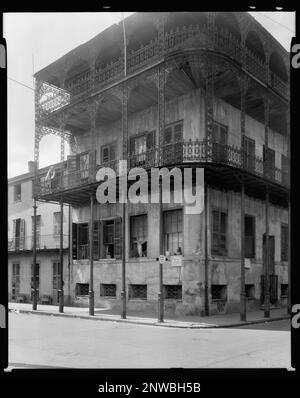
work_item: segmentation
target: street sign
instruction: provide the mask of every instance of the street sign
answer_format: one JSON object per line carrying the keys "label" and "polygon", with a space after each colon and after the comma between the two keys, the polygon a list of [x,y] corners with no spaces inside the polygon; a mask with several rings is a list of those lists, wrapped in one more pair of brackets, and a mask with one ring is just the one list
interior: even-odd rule
{"label": "street sign", "polygon": [[182,257],[181,255],[177,255],[175,256],[171,256],[171,266],[174,267],[182,267],[183,265]]}
{"label": "street sign", "polygon": [[166,262],[166,257],[164,255],[160,255],[159,258],[159,263],[162,264]]}

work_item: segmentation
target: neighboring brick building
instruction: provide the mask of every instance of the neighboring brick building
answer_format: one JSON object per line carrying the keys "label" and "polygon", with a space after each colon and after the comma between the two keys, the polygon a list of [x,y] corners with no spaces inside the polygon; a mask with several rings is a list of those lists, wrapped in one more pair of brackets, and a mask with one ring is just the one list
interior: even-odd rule
{"label": "neighboring brick building", "polygon": [[[267,262],[269,271],[270,299],[272,305],[286,305],[288,288],[289,129],[289,55],[275,39],[247,13],[136,13],[125,20],[127,36],[127,64],[125,75],[122,27],[114,25],[35,74],[36,84],[36,110],[35,161],[38,161],[40,138],[46,134],[57,134],[70,143],[71,154],[66,161],[55,167],[56,174],[50,185],[42,179],[46,172],[39,171],[40,179],[36,186],[36,198],[72,204],[72,273],[70,287],[71,302],[87,306],[90,276],[89,242],[93,241],[93,255],[95,304],[119,308],[122,285],[122,204],[99,205],[94,197],[98,185],[95,176],[100,166],[115,166],[118,159],[127,159],[131,167],[138,165],[148,169],[155,166],[201,167],[205,168],[205,210],[199,215],[184,214],[184,205],[172,204],[163,206],[163,251],[183,253],[183,269],[165,263],[163,279],[166,311],[181,314],[205,314],[239,310],[241,297],[241,261],[245,257],[245,293],[248,308],[257,308],[261,304]],[[160,211],[156,204],[128,204],[126,211],[125,252],[127,305],[128,309],[156,311],[159,275],[158,268]],[[244,224],[245,235],[243,253],[241,230]],[[93,221],[90,215],[91,197],[93,201]]]}
{"label": "neighboring brick building", "polygon": [[[32,298],[33,252],[33,179],[34,177],[33,162],[29,162],[29,172],[9,179],[8,182],[8,281],[9,301],[19,301],[30,302]],[[50,303],[57,304],[58,277],[60,238],[60,207],[55,204],[44,202],[37,202],[37,238],[38,290],[39,302]],[[68,211],[64,216],[64,227],[65,235],[63,236],[64,258],[64,272],[66,284],[69,279],[68,265],[69,261],[68,215]]]}

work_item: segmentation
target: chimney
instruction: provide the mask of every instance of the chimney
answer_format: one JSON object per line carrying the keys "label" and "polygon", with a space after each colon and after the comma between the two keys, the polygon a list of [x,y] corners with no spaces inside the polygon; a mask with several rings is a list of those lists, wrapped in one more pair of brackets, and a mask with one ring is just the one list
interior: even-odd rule
{"label": "chimney", "polygon": [[30,173],[34,173],[35,172],[36,162],[34,161],[28,161],[28,170]]}

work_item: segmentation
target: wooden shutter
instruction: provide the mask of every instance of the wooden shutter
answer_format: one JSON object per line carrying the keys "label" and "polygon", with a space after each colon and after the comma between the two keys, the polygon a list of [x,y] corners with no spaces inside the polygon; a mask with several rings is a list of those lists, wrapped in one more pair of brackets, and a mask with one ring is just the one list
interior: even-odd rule
{"label": "wooden shutter", "polygon": [[19,246],[20,250],[24,250],[25,246],[25,219],[21,219],[20,222],[20,241]]}
{"label": "wooden shutter", "polygon": [[121,217],[115,219],[114,228],[115,226],[114,237],[114,246],[115,258],[119,259],[122,255],[122,221]]}
{"label": "wooden shutter", "polygon": [[72,186],[75,184],[76,180],[76,173],[78,169],[77,164],[77,156],[75,155],[69,155],[71,156],[67,156],[67,168],[68,182],[67,180],[68,185]]}
{"label": "wooden shutter", "polygon": [[146,144],[147,150],[150,150],[154,148],[155,144],[155,129],[154,131],[148,132],[147,135],[146,140]]}
{"label": "wooden shutter", "polygon": [[105,163],[109,161],[109,147],[106,147],[102,148],[102,163]]}
{"label": "wooden shutter", "polygon": [[14,250],[15,250],[16,246],[16,219],[14,219],[13,222],[13,236],[12,245],[11,249]]}
{"label": "wooden shutter", "polygon": [[183,125],[184,124],[180,123],[174,126],[174,142],[180,142],[182,141],[183,133]]}

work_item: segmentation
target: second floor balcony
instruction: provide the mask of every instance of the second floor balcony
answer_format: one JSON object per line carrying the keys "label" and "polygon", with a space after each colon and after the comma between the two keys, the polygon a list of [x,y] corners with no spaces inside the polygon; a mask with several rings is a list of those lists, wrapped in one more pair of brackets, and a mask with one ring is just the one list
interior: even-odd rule
{"label": "second floor balcony", "polygon": [[[185,167],[189,165],[192,167],[201,167],[224,171],[229,170],[255,178],[260,180],[262,184],[268,182],[284,190],[289,189],[289,171],[285,168],[281,169],[275,166],[275,158],[266,160],[253,154],[248,153],[245,149],[230,145],[226,145],[214,142],[209,142],[205,140],[193,140],[179,141],[171,144],[165,145],[162,148],[154,147],[144,152],[129,155],[127,161],[127,170],[138,167],[148,170],[154,167]],[[56,170],[52,179],[47,179],[46,175],[39,175],[35,185],[35,196],[50,200],[59,198],[61,194],[66,193],[71,195],[80,197],[81,193],[88,193],[89,189],[97,184],[96,174],[99,169],[103,167],[107,167],[112,168],[119,176],[119,160],[114,160],[101,164],[97,164],[95,160],[94,151],[83,155],[79,154],[74,156],[85,156],[87,161],[84,163],[84,167],[76,169],[69,167],[71,162],[65,162]],[[81,165],[80,161],[74,164]]]}
{"label": "second floor balcony", "polygon": [[[36,241],[36,251],[56,250],[60,250],[60,235],[58,234],[42,235],[37,232]],[[8,252],[17,252],[32,251],[34,243],[33,235],[29,236],[19,236],[8,240]],[[69,239],[67,234],[63,234],[63,249],[68,249],[69,243]]]}

